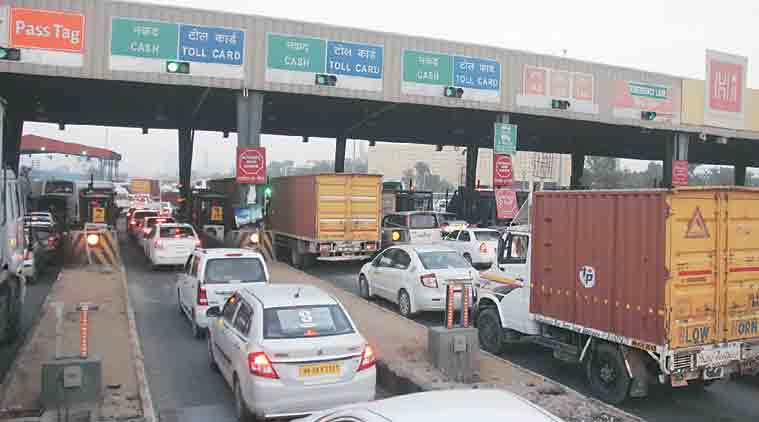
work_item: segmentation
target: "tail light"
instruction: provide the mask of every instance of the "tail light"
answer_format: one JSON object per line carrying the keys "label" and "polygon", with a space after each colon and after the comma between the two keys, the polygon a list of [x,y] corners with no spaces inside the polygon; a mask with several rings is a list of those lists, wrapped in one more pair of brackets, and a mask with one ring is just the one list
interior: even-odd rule
{"label": "tail light", "polygon": [[267,355],[263,352],[252,352],[248,354],[248,361],[249,369],[251,374],[257,376],[274,379],[279,379],[278,375]]}
{"label": "tail light", "polygon": [[367,245],[366,243],[365,249],[368,251],[372,251],[376,250],[376,246],[377,247],[375,243],[368,243]]}
{"label": "tail light", "polygon": [[487,245],[485,243],[481,243],[479,249],[481,253],[487,253],[488,251]]}
{"label": "tail light", "polygon": [[195,239],[195,246],[199,248],[202,246],[202,243],[200,239]]}
{"label": "tail light", "polygon": [[130,220],[130,225],[134,225],[136,224],[136,220]]}
{"label": "tail light", "polygon": [[147,235],[150,231],[150,229],[148,228],[144,228],[143,231],[143,233]]}
{"label": "tail light", "polygon": [[208,301],[207,292],[205,288],[199,285],[198,284],[197,293],[197,305],[203,306],[207,306],[208,305]]}
{"label": "tail light", "polygon": [[420,278],[421,284],[425,287],[432,288],[436,288],[439,286],[438,285],[435,274],[424,274],[426,275],[421,275]]}
{"label": "tail light", "polygon": [[358,371],[368,369],[376,365],[376,356],[372,348],[368,343],[365,347],[361,357],[361,362],[358,368]]}
{"label": "tail light", "polygon": [[153,245],[155,249],[163,249],[164,245],[162,241],[160,240],[156,240]]}
{"label": "tail light", "polygon": [[53,248],[55,247],[56,239],[55,237],[49,237],[47,240],[48,248]]}

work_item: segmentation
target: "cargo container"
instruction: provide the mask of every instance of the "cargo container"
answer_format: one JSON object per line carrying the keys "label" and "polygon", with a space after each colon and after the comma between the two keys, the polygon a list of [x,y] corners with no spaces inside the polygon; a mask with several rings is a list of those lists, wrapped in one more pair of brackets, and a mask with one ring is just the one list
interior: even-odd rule
{"label": "cargo container", "polygon": [[485,349],[497,353],[514,341],[532,341],[552,348],[556,358],[585,365],[591,388],[603,400],[618,404],[629,396],[647,396],[649,384],[666,383],[679,388],[691,384],[703,385],[732,374],[756,374],[759,359],[759,189],[733,187],[729,188],[682,188],[673,190],[541,192],[534,194],[529,225],[508,228],[501,238],[497,266],[482,275],[477,310],[480,341]]}
{"label": "cargo container", "polygon": [[269,220],[277,257],[288,257],[296,267],[307,267],[317,260],[331,261],[368,259],[378,250],[380,238],[381,191],[381,176],[376,175],[335,173],[326,174],[280,177],[272,180],[271,210]]}
{"label": "cargo container", "polygon": [[158,180],[150,179],[145,179],[133,178],[130,182],[130,193],[138,195],[139,194],[149,195],[150,199],[156,201],[160,201],[161,191],[160,187],[160,183]]}

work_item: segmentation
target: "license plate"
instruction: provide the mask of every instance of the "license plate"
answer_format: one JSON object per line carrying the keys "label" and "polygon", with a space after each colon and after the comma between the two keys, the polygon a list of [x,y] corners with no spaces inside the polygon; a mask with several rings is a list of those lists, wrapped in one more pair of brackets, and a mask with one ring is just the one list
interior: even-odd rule
{"label": "license plate", "polygon": [[732,361],[740,359],[740,346],[737,344],[722,347],[712,350],[706,350],[697,354],[697,367],[705,366],[709,367],[718,366],[722,366]]}
{"label": "license plate", "polygon": [[329,375],[340,375],[340,365],[332,363],[333,364],[326,364],[304,365],[299,368],[299,377],[315,377]]}
{"label": "license plate", "polygon": [[746,375],[751,374],[755,374],[759,369],[759,356],[750,359],[746,361],[741,362],[741,374]]}

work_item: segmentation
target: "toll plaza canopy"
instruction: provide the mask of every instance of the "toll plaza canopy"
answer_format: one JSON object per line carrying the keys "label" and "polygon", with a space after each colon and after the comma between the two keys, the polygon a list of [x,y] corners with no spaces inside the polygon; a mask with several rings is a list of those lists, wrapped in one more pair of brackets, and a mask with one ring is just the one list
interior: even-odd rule
{"label": "toll plaza canopy", "polygon": [[[19,50],[20,60],[0,60],[0,96],[7,98],[11,113],[21,120],[159,128],[238,131],[243,117],[260,133],[483,147],[493,146],[493,123],[499,121],[518,125],[518,149],[526,150],[661,160],[672,155],[673,139],[685,140],[684,158],[696,163],[759,165],[759,91],[746,87],[746,59],[707,50],[707,81],[515,50],[282,19],[118,1],[80,0],[0,0],[1,44]],[[240,104],[251,94],[260,102],[243,108]],[[244,114],[258,109],[251,123]]]}
{"label": "toll plaza canopy", "polygon": [[66,142],[35,135],[23,135],[21,142],[20,154],[62,154],[98,158],[108,160],[121,161],[121,155],[113,151],[107,149]]}

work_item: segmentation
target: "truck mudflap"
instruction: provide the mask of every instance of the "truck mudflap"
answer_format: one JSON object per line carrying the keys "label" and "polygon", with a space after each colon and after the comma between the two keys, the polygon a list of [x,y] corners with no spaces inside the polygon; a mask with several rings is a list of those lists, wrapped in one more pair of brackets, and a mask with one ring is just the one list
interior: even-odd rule
{"label": "truck mudflap", "polygon": [[629,393],[630,397],[647,397],[649,390],[649,385],[655,383],[655,377],[648,368],[646,364],[649,355],[645,351],[625,346],[620,346],[627,368],[631,381]]}

